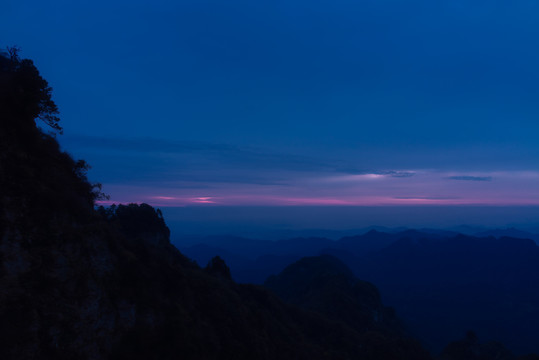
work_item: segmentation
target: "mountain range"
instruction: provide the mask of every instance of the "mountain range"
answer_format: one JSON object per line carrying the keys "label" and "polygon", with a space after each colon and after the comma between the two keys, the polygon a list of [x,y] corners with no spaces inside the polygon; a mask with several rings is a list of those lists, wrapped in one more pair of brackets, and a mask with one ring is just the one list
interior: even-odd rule
{"label": "mountain range", "polygon": [[230,237],[213,237],[206,243],[180,248],[183,253],[202,263],[206,263],[211,256],[222,255],[232,269],[232,275],[237,281],[263,284],[269,276],[279,273],[291,262],[306,256],[329,254],[338,258],[350,267],[355,275],[377,285],[385,302],[394,307],[402,317],[410,331],[423,341],[428,348],[435,352],[440,352],[447,343],[472,329],[488,339],[503,341],[511,350],[522,353],[539,350],[539,340],[534,329],[539,320],[539,293],[535,284],[539,283],[539,249],[534,240],[530,239],[504,236],[507,234],[525,236],[529,234],[512,229],[482,233],[477,236],[464,235],[449,231],[427,230],[408,230],[392,233],[371,230],[362,235],[345,237],[335,240],[320,238],[299,238],[276,241],[264,241]]}

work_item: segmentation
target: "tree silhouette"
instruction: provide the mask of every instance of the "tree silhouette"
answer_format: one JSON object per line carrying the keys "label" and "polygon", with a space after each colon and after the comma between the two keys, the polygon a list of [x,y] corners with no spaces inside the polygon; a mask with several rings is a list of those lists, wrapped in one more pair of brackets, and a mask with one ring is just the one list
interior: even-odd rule
{"label": "tree silhouette", "polygon": [[144,203],[140,204],[131,203],[126,205],[113,205],[107,208],[100,206],[97,210],[100,215],[105,219],[110,222],[117,224],[123,233],[129,237],[133,238],[145,234],[160,234],[165,242],[169,242],[170,230],[166,225],[161,210],[155,209],[150,205]]}
{"label": "tree silhouette", "polygon": [[4,113],[3,120],[11,123],[8,125],[19,127],[21,126],[27,130],[32,129],[33,122],[37,119],[42,121],[56,132],[62,133],[62,127],[59,125],[58,108],[52,99],[52,89],[44,78],[39,73],[32,60],[26,59],[21,59],[19,55],[20,49],[16,47],[7,48],[7,54],[0,57],[0,70],[1,74],[0,79],[0,107]]}
{"label": "tree silhouette", "polygon": [[[91,184],[86,176],[89,166],[84,160],[75,160],[67,153],[61,150],[55,135],[62,132],[57,106],[52,99],[52,89],[36,68],[32,60],[20,58],[18,47],[12,47],[0,53],[0,187],[6,191],[12,191],[22,196],[33,194],[31,209],[49,208],[63,203],[73,209],[79,208],[78,202],[82,203],[87,210],[92,210],[96,200],[108,198],[101,191],[101,184]],[[46,132],[35,123],[42,121],[51,131]],[[32,179],[38,175],[40,179],[40,186],[35,186]],[[12,197],[11,201],[16,202],[16,197]]]}

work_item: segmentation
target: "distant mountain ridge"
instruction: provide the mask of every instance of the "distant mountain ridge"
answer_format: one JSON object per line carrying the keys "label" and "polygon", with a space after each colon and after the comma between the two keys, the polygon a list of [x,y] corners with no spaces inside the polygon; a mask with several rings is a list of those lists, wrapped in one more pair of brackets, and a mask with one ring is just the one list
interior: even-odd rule
{"label": "distant mountain ridge", "polygon": [[495,229],[487,230],[480,232],[474,234],[474,236],[479,237],[494,237],[498,238],[503,237],[507,237],[523,239],[531,239],[535,241],[535,242],[539,244],[539,235],[535,234],[525,231],[519,230],[515,228],[507,228],[505,229]]}
{"label": "distant mountain ridge", "polygon": [[[423,229],[389,233],[372,230],[362,235],[345,237],[337,240],[317,239],[312,242],[307,239],[291,239],[287,245],[286,240],[270,242],[257,241],[249,254],[245,253],[241,262],[235,262],[233,257],[225,259],[232,269],[232,277],[241,282],[263,283],[267,277],[281,272],[288,264],[305,256],[328,254],[335,256],[348,265],[358,277],[377,284],[385,301],[395,308],[412,330],[436,352],[441,350],[450,340],[458,338],[469,329],[475,329],[483,338],[503,341],[510,349],[519,352],[539,352],[539,339],[535,335],[532,324],[539,323],[539,294],[535,284],[539,284],[539,261],[536,244],[528,233],[512,229],[484,231],[477,236],[465,235],[443,230]],[[207,246],[204,251],[206,258],[219,253],[218,249]],[[196,254],[189,248],[181,248],[184,253],[197,259],[203,254]],[[234,248],[234,244],[227,248],[224,241],[222,246],[228,251]],[[505,237],[506,233],[523,237],[521,238]],[[434,331],[442,324],[443,331]]]}

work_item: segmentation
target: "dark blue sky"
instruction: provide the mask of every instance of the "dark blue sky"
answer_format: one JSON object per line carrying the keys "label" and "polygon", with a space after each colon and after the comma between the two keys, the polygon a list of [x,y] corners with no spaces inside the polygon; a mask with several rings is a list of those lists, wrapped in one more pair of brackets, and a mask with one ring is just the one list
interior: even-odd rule
{"label": "dark blue sky", "polygon": [[114,201],[147,201],[163,207],[190,204],[257,205],[346,205],[473,204],[502,205],[539,204],[539,119],[539,1],[398,1],[394,0],[332,1],[43,1],[5,0],[0,3],[0,30],[2,45],[19,45],[24,56],[32,58],[54,89],[54,97],[60,108],[65,132],[60,141],[73,155],[87,159],[92,165],[91,179],[100,180]]}

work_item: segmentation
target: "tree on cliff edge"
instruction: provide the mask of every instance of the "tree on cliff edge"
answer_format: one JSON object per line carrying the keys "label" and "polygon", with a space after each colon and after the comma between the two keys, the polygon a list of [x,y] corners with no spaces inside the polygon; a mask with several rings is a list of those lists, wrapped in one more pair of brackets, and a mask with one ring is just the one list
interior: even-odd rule
{"label": "tree on cliff edge", "polygon": [[19,48],[13,47],[6,50],[8,51],[0,56],[0,108],[2,111],[2,122],[5,122],[4,126],[10,126],[24,129],[30,132],[35,126],[34,120],[39,119],[55,131],[61,133],[62,129],[59,124],[58,109],[52,98],[52,89],[46,80],[42,78],[32,60],[19,58]]}
{"label": "tree on cliff edge", "polygon": [[[28,216],[30,212],[40,212],[44,219],[52,217],[53,209],[66,208],[72,210],[72,214],[92,212],[96,200],[105,197],[101,192],[101,184],[91,184],[87,178],[88,164],[83,160],[74,160],[69,154],[62,150],[55,137],[62,129],[59,123],[58,109],[52,98],[52,89],[36,68],[32,60],[20,58],[18,48],[8,48],[6,52],[0,52],[0,189],[12,195],[1,199],[3,209],[9,209],[13,213],[22,211]],[[34,182],[39,178],[39,186]],[[44,123],[45,128],[39,127]]]}

